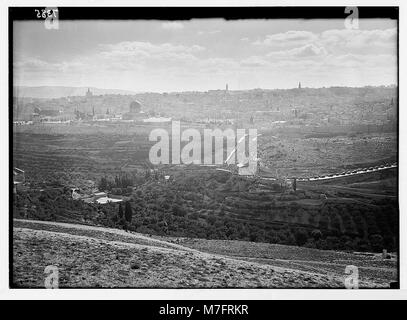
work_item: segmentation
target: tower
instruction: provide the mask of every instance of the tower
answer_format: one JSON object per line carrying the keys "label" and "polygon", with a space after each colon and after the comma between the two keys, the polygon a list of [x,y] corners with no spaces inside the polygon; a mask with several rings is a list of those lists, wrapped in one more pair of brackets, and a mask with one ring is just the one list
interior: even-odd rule
{"label": "tower", "polygon": [[301,82],[299,82],[298,89],[301,89]]}
{"label": "tower", "polygon": [[86,96],[87,98],[91,98],[93,94],[90,90],[90,89],[89,87],[86,93]]}
{"label": "tower", "polygon": [[226,90],[224,91],[228,92],[228,84],[226,84]]}

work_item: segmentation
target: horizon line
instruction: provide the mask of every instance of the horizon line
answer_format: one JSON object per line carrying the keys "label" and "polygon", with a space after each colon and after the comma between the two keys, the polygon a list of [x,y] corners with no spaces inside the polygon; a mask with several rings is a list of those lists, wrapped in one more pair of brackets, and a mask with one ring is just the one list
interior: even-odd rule
{"label": "horizon line", "polygon": [[[112,88],[105,88],[90,86],[75,86],[53,85],[30,86],[24,85],[13,85],[13,88],[19,87],[32,88],[45,88],[49,87],[62,88],[74,88],[78,89],[87,88],[101,90],[109,90],[126,91],[131,92],[135,94],[141,94],[154,93],[159,94],[170,93],[187,93],[196,92],[202,93],[212,91],[226,91],[226,89],[222,88],[202,90],[194,90],[172,91],[135,91],[130,89]],[[398,84],[392,84],[370,85],[357,86],[337,85],[322,87],[309,87],[301,85],[301,88],[296,87],[288,88],[261,88],[261,87],[242,89],[235,89],[235,90],[228,88],[227,92],[228,91],[232,91],[236,92],[241,91],[247,91],[262,90],[266,91],[283,90],[293,90],[316,89],[320,89],[343,88],[367,88],[394,87],[398,87]]]}

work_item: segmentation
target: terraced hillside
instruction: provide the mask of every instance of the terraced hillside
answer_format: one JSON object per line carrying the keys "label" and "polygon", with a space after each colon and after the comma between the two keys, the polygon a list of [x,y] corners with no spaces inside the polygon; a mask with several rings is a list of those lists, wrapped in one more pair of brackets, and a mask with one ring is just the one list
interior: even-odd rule
{"label": "terraced hillside", "polygon": [[[71,188],[78,188],[84,194],[91,194],[96,188],[113,195],[119,194],[125,196],[132,209],[132,220],[128,227],[132,231],[155,235],[225,240],[238,240],[300,246],[311,248],[356,251],[396,252],[398,247],[398,168],[324,181],[298,181],[296,191],[282,184],[283,178],[294,172],[307,175],[334,172],[382,164],[394,158],[397,150],[396,136],[391,133],[379,133],[335,136],[330,138],[303,138],[278,136],[276,142],[264,141],[271,137],[266,134],[259,137],[260,151],[263,145],[274,152],[260,154],[278,165],[277,170],[267,169],[282,177],[279,181],[269,181],[255,177],[243,177],[211,168],[197,165],[167,165],[153,167],[147,160],[150,144],[148,134],[153,127],[123,124],[76,123],[71,125],[57,125],[47,124],[16,127],[13,138],[13,164],[26,171],[26,183],[13,198],[13,216],[19,218],[69,222],[123,228],[119,214],[119,205],[113,203],[102,205],[72,199]],[[122,174],[129,174],[131,183],[124,187],[102,182],[104,178],[113,183]]]}
{"label": "terraced hillside", "polygon": [[[115,174],[128,164],[141,168],[145,167],[146,161],[151,144],[144,133],[140,136],[134,128],[132,133],[123,133],[127,128],[116,128],[112,134],[106,134],[103,129],[112,130],[108,128],[88,128],[84,127],[70,128],[62,128],[60,134],[56,128],[47,128],[53,131],[48,133],[46,125],[39,129],[41,133],[27,133],[23,132],[15,133],[13,138],[13,165],[20,168],[24,168],[28,181],[34,183],[41,181],[48,181],[60,180],[73,183],[79,180],[96,180],[106,174]],[[90,129],[93,134],[88,134]]]}
{"label": "terraced hillside", "polygon": [[[358,176],[345,177],[340,181],[318,181],[310,183],[298,183],[297,191],[283,190],[278,183],[256,179],[250,179],[212,170],[192,166],[191,168],[176,167],[165,173],[171,174],[174,180],[166,181],[161,178],[152,176],[137,184],[130,197],[133,214],[129,230],[156,235],[216,239],[240,240],[302,246],[321,249],[370,251],[382,252],[383,247],[389,251],[396,251],[398,242],[398,213],[396,169]],[[74,222],[122,228],[118,214],[118,204],[111,203],[106,205],[88,204],[78,200],[72,200],[69,190],[30,190],[16,194],[14,204],[14,217],[69,222]]]}

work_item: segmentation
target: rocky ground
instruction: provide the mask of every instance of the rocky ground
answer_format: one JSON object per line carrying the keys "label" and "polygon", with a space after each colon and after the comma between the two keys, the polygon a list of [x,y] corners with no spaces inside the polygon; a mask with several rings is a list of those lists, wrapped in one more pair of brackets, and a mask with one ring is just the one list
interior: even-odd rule
{"label": "rocky ground", "polygon": [[[175,242],[171,239],[158,239],[135,233],[128,233],[121,230],[72,224],[23,220],[14,220],[13,239],[13,287],[34,288],[43,288],[46,275],[44,271],[47,266],[52,265],[58,268],[60,288],[66,287],[95,288],[101,287],[122,288],[126,287],[139,288],[344,288],[345,275],[338,271],[332,272],[320,268],[321,263],[331,263],[323,260],[316,266],[315,260],[301,257],[299,261],[286,258],[280,254],[273,259],[273,250],[264,250],[265,244],[246,243],[240,256],[235,243],[230,242],[231,251],[227,252],[225,242],[217,250],[213,249],[216,242],[210,242],[206,247],[201,239],[198,244]],[[360,279],[359,286],[363,288],[388,287],[390,278],[396,278],[396,263],[387,265],[377,264],[365,266],[389,274],[389,278],[369,275]],[[267,256],[246,253],[248,247],[253,252],[267,252]],[[347,263],[347,256],[341,256]],[[372,258],[366,258],[365,264]],[[294,249],[287,248],[289,253]],[[333,261],[332,266],[339,262]]]}

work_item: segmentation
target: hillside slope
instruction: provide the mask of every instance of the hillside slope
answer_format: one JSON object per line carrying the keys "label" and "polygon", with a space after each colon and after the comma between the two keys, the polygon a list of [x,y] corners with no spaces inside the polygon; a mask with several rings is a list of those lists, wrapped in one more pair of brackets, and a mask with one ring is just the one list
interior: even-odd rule
{"label": "hillside slope", "polygon": [[[180,242],[170,238],[159,239],[136,233],[128,233],[121,230],[81,225],[16,219],[14,223],[13,236],[13,287],[44,287],[44,268],[49,265],[57,266],[59,270],[59,287],[99,287],[168,288],[219,288],[223,287],[238,288],[344,288],[344,277],[338,272],[329,272],[316,268],[305,270],[301,267],[306,262],[298,263],[280,264],[285,259],[272,259],[276,252],[271,245],[259,243],[224,241],[223,245],[205,240],[196,240],[201,244],[193,246],[184,239]],[[373,278],[370,273],[358,283],[362,287],[388,287],[387,279]],[[248,253],[247,246],[251,247],[251,252],[255,252],[267,245],[270,252],[261,259]],[[391,264],[386,267],[378,263],[376,271],[384,269],[395,274],[395,263]],[[279,251],[287,249],[288,254],[293,247],[279,246]],[[357,257],[343,253],[344,260]]]}

